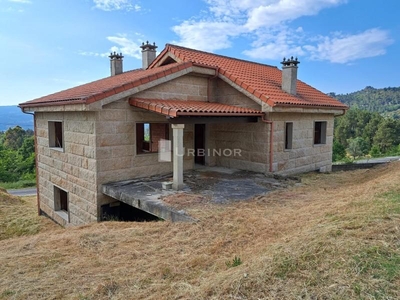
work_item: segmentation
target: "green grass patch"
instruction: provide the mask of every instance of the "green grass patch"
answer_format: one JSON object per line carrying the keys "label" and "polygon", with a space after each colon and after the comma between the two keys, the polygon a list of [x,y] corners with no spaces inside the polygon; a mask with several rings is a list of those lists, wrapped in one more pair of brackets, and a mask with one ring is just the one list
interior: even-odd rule
{"label": "green grass patch", "polygon": [[296,271],[298,267],[298,263],[296,259],[296,257],[292,257],[287,255],[282,255],[284,256],[276,256],[275,259],[275,267],[273,271],[273,275],[277,277],[282,279],[286,279],[290,274]]}
{"label": "green grass patch", "polygon": [[400,192],[396,190],[392,190],[377,196],[369,216],[372,221],[369,225],[373,226],[377,224],[384,224],[381,222],[390,222],[382,228],[386,232],[382,232],[383,236],[379,238],[380,241],[383,237],[384,241],[371,243],[359,249],[353,259],[356,272],[360,274],[367,274],[373,278],[391,282],[392,281],[400,278],[400,248],[399,239],[393,230],[391,225],[400,213]]}
{"label": "green grass patch", "polygon": [[2,216],[3,220],[0,223],[0,240],[21,236],[32,235],[38,233],[40,229],[40,224],[36,217],[31,217],[31,213],[27,214],[22,214],[19,218],[13,219],[6,216]]}
{"label": "green grass patch", "polygon": [[5,291],[1,292],[0,297],[0,299],[9,299],[16,294],[16,292],[12,290],[3,290]]}
{"label": "green grass patch", "polygon": [[385,280],[391,282],[400,277],[400,254],[398,249],[392,249],[386,246],[379,246],[375,245],[373,246],[366,247],[358,251],[358,254],[354,256],[354,270],[359,274],[367,274],[373,278],[378,279]]}
{"label": "green grass patch", "polygon": [[17,189],[31,187],[35,187],[36,185],[36,179],[30,179],[28,180],[22,180],[15,182],[0,182],[0,187],[4,189]]}
{"label": "green grass patch", "polygon": [[242,261],[240,257],[236,256],[231,260],[233,261],[228,261],[227,260],[226,265],[228,268],[235,267],[236,267],[242,264]]}
{"label": "green grass patch", "polygon": [[398,191],[389,191],[391,192],[384,193],[381,197],[384,201],[384,205],[385,213],[390,214],[400,214],[400,192]]}

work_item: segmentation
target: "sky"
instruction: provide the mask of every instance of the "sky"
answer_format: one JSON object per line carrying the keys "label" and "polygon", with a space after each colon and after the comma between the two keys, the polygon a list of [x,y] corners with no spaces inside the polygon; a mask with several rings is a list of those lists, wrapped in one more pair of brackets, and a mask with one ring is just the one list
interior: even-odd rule
{"label": "sky", "polygon": [[400,23],[398,19],[400,1],[396,0],[188,0],[50,0],[0,0],[0,45],[3,50],[0,60],[0,105],[14,105],[72,87],[106,77],[110,75],[109,56],[110,51],[122,52],[124,56],[124,71],[141,68],[141,44],[147,41],[156,43],[158,54],[169,43],[232,57],[280,67],[283,57],[295,56],[300,60],[298,78],[325,93],[349,93],[371,86],[377,88],[400,86]]}

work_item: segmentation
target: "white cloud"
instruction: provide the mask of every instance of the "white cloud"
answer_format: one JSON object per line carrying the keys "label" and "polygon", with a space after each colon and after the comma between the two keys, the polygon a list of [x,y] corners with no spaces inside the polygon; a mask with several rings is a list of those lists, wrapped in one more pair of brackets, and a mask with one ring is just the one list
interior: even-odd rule
{"label": "white cloud", "polygon": [[122,10],[126,10],[130,11],[134,10],[135,11],[140,11],[142,7],[138,4],[133,4],[132,1],[128,0],[93,0],[94,3],[96,8],[106,11]]}
{"label": "white cloud", "polygon": [[86,51],[79,51],[78,54],[83,56],[87,56],[102,57],[106,57],[110,55],[110,53],[106,52],[108,53],[101,53]]}
{"label": "white cloud", "polygon": [[244,54],[254,59],[281,59],[285,56],[301,56],[306,54],[303,48],[299,45],[304,38],[302,28],[300,27],[294,30],[292,30],[282,25],[281,27],[264,32],[258,33],[257,40],[252,43],[253,49],[243,51]]}
{"label": "white cloud", "polygon": [[121,35],[107,37],[108,40],[118,45],[114,46],[109,49],[113,52],[121,52],[125,56],[129,56],[134,57],[138,59],[141,59],[141,54],[140,43],[132,40],[128,38],[124,35],[120,34]]}
{"label": "white cloud", "polygon": [[388,32],[380,29],[374,28],[365,31],[359,34],[351,35],[344,35],[340,33],[336,33],[334,37],[321,37],[321,41],[316,46],[308,45],[303,47],[311,54],[311,59],[318,60],[327,60],[334,63],[347,63],[358,59],[372,57],[382,55],[386,53],[386,47],[393,43],[389,36]]}
{"label": "white cloud", "polygon": [[240,27],[228,22],[208,22],[202,21],[198,22],[192,21],[186,21],[172,29],[181,37],[181,41],[174,41],[173,43],[181,44],[183,46],[199,49],[206,51],[213,51],[219,49],[229,48],[231,46],[230,37],[240,34]]}
{"label": "white cloud", "polygon": [[265,4],[248,9],[248,20],[245,26],[251,30],[278,25],[284,22],[291,21],[303,16],[317,15],[322,9],[345,3],[347,0],[281,0],[277,1],[263,1]]}
{"label": "white cloud", "polygon": [[348,0],[204,0],[208,5],[208,11],[200,17],[187,20],[171,29],[180,37],[175,43],[185,46],[212,52],[217,50],[231,47],[233,38],[244,38],[251,41],[251,48],[244,51],[244,54],[254,59],[280,59],[284,56],[298,55],[338,63],[345,63],[360,58],[377,56],[385,53],[385,48],[392,43],[388,34],[385,30],[371,29],[367,30],[361,34],[332,34],[328,36],[315,38],[311,36],[301,28],[291,28],[290,24],[293,20],[307,16],[317,15],[321,10],[344,4]]}
{"label": "white cloud", "polygon": [[25,4],[29,4],[33,3],[29,0],[7,0],[10,2],[20,3]]}
{"label": "white cloud", "polygon": [[[114,36],[107,36],[107,40],[117,45],[111,46],[108,52],[102,52],[104,53],[89,51],[82,51],[82,50],[77,53],[80,55],[86,56],[103,57],[108,57],[112,51],[113,52],[122,53],[122,55],[127,56],[133,57],[138,59],[142,58],[140,46],[142,42],[140,38],[136,43],[133,39],[128,38],[126,34],[118,34]],[[136,36],[142,36],[138,33],[135,33]]]}

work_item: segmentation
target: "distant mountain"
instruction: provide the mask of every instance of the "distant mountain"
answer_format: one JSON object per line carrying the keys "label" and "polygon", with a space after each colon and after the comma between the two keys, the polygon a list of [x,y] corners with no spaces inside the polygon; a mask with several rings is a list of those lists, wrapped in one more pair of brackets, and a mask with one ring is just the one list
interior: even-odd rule
{"label": "distant mountain", "polygon": [[33,131],[33,116],[29,114],[24,114],[19,107],[15,106],[0,106],[0,131],[6,131],[8,128],[17,126],[18,125],[23,128],[26,129],[32,129]]}
{"label": "distant mountain", "polygon": [[386,88],[376,89],[368,85],[366,88],[360,91],[355,92],[347,94],[340,94],[330,93],[329,95],[352,107],[355,107],[364,110],[381,113],[381,114],[386,116],[390,116],[397,119],[400,119],[400,87],[390,87]]}

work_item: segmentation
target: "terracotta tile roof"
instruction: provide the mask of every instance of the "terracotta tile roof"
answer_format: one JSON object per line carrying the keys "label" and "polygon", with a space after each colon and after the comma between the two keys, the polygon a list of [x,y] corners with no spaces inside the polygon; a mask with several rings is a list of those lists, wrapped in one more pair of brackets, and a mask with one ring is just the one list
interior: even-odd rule
{"label": "terracotta tile roof", "polygon": [[297,82],[297,95],[295,96],[285,92],[281,89],[282,75],[282,71],[276,67],[214,54],[173,45],[167,44],[165,48],[151,65],[149,68],[154,68],[168,52],[171,53],[182,62],[191,62],[218,68],[220,74],[226,77],[232,81],[271,106],[322,107],[328,107],[346,109],[346,105],[299,80]]}
{"label": "terracotta tile roof", "polygon": [[139,69],[122,73],[118,75],[105,78],[65,90],[39,98],[20,104],[19,107],[28,107],[50,105],[78,104],[80,103],[89,104],[107,97],[158,79],[182,70],[192,66],[192,62],[183,62],[179,63],[174,63],[154,69],[147,70]]}
{"label": "terracotta tile roof", "polygon": [[[281,87],[282,72],[276,67],[228,57],[167,44],[165,48],[147,70],[140,69],[122,73],[122,74],[105,78],[20,104],[20,107],[27,107],[72,104],[89,104],[139,86],[196,65],[217,69],[219,73],[266,103],[271,106],[312,107],[320,107],[346,109],[347,106],[299,80],[297,84],[297,95],[294,96],[283,91]],[[171,54],[179,61],[162,66],[157,66],[169,54]]]}
{"label": "terracotta tile roof", "polygon": [[211,102],[193,101],[171,100],[149,99],[130,98],[129,103],[133,106],[138,107],[172,117],[185,116],[261,116],[264,114],[260,111],[246,108]]}

